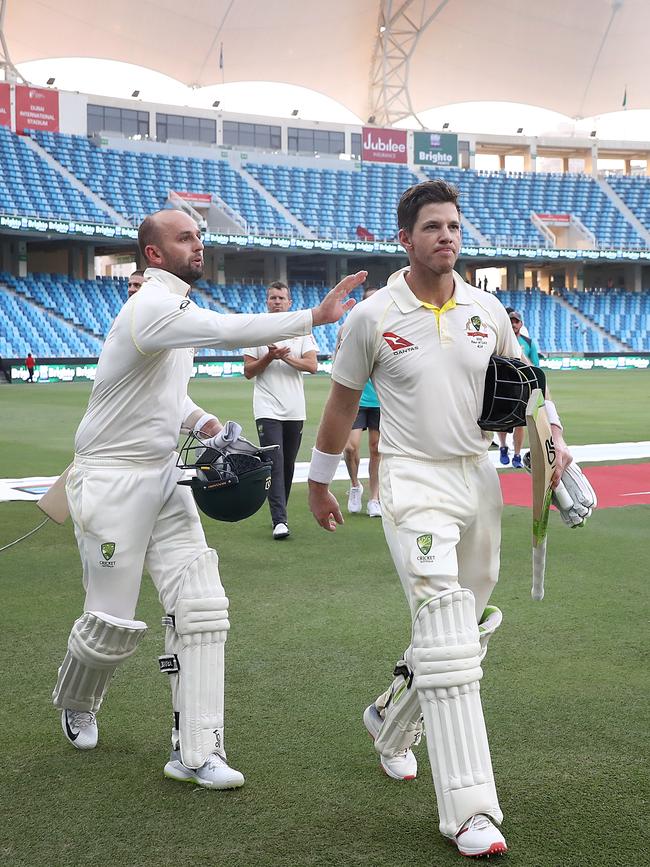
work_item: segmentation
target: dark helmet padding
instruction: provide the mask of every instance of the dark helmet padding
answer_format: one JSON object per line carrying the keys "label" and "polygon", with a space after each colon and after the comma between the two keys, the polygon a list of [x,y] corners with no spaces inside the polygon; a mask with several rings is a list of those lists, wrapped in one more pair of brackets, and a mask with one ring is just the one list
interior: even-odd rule
{"label": "dark helmet padding", "polygon": [[538,387],[545,393],[546,381],[543,369],[528,364],[518,359],[508,358],[494,355],[490,358],[486,372],[482,412],[477,424],[481,429],[491,431],[508,431],[515,427],[525,426],[526,422],[525,414],[528,401],[533,390]]}

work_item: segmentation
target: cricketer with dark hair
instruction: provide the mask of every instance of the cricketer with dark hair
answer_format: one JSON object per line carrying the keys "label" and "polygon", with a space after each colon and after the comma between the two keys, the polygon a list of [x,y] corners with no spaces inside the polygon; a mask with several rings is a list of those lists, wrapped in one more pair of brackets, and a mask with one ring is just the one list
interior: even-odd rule
{"label": "cricketer with dark hair", "polygon": [[[409,266],[390,276],[388,285],[357,306],[345,321],[332,371],[332,385],[317,437],[309,473],[310,507],[319,525],[330,531],[342,522],[340,509],[329,488],[368,376],[372,379],[381,405],[380,490],[385,536],[411,611],[412,633],[409,647],[395,669],[393,683],[364,712],[363,721],[374,742],[383,769],[392,779],[409,780],[417,775],[417,761],[412,749],[419,741],[423,722],[437,800],[440,832],[453,841],[462,855],[491,855],[506,852],[506,841],[497,826],[503,820],[495,785],[479,689],[487,641],[502,619],[498,609],[487,605],[499,573],[502,500],[497,474],[487,454],[492,434],[484,434],[477,423],[481,413],[488,362],[493,354],[519,359],[521,351],[504,308],[496,298],[467,284],[454,269],[462,241],[457,189],[441,180],[416,184],[404,193],[398,205],[399,240],[408,255]],[[556,483],[570,459],[556,412],[553,420],[558,465]]]}

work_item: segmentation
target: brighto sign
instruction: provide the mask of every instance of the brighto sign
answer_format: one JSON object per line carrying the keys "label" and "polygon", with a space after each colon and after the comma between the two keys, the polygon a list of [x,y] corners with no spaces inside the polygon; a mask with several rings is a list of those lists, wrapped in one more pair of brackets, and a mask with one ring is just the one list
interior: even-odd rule
{"label": "brighto sign", "polygon": [[429,151],[419,151],[418,156],[418,162],[422,163],[426,162],[434,164],[451,164],[453,159],[452,155],[448,153],[435,152]]}
{"label": "brighto sign", "polygon": [[379,152],[406,153],[406,144],[396,142],[391,138],[385,141],[381,139],[374,139],[369,132],[363,145],[365,149]]}

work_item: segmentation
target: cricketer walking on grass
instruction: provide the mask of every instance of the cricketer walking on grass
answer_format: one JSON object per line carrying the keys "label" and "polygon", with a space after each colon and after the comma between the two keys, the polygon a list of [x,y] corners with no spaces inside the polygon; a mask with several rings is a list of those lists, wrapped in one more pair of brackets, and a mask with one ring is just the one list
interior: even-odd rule
{"label": "cricketer walking on grass", "polygon": [[[453,841],[462,855],[493,855],[508,850],[498,826],[502,822],[480,696],[481,665],[488,639],[502,620],[500,611],[488,603],[499,573],[502,500],[497,474],[486,453],[493,435],[478,428],[487,366],[492,354],[520,359],[521,351],[504,308],[496,297],[471,287],[453,270],[462,242],[457,190],[443,181],[428,181],[405,191],[397,208],[399,239],[408,256],[410,266],[393,275],[382,289],[354,309],[345,322],[332,371],[332,386],[318,433],[309,473],[310,507],[320,526],[331,531],[343,521],[338,504],[328,488],[357,411],[360,393],[370,376],[381,404],[380,444],[380,492],[385,536],[412,614],[412,639],[388,689],[367,707],[363,717],[385,772],[395,780],[412,780],[418,772],[413,748],[419,742],[423,721],[442,834]],[[556,415],[553,429],[557,458],[557,480],[571,459]]]}
{"label": "cricketer walking on grass", "polygon": [[190,487],[177,485],[183,474],[175,451],[180,429],[202,433],[205,444],[219,450],[226,447],[225,431],[217,418],[192,402],[187,393],[195,347],[235,348],[308,335],[314,326],[337,321],[354,302],[344,297],[365,279],[365,271],[345,278],[312,310],[261,315],[225,315],[198,307],[188,298],[192,283],[203,275],[203,242],[196,221],[180,211],[164,210],[147,217],[139,228],[139,246],[148,265],[143,286],[126,303],[114,321],[101,352],[89,405],[76,433],[74,461],[65,486],[83,568],[84,613],[73,625],[53,696],[67,740],[78,749],[94,749],[98,740],[97,715],[116,667],[134,653],[147,625],[135,618],[143,567],[151,574],[165,615],[166,651],[159,664],[170,677],[174,717],[171,756],[164,769],[166,777],[220,790],[244,785],[244,775],[228,765],[224,744],[224,646],[229,628],[228,601],[220,578],[217,553],[208,547]]}

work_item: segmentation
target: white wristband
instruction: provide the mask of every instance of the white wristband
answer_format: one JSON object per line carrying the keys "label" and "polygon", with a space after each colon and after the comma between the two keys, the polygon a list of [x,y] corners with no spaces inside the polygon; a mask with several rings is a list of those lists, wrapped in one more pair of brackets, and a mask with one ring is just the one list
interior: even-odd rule
{"label": "white wristband", "polygon": [[213,415],[208,413],[204,413],[196,422],[193,427],[193,433],[200,433],[204,425],[209,421],[213,420],[217,421],[217,418]]}
{"label": "white wristband", "polygon": [[549,423],[556,426],[562,431],[563,429],[557,410],[553,401],[547,399],[544,403]]}
{"label": "white wristband", "polygon": [[308,479],[320,483],[329,485],[333,479],[341,460],[341,454],[335,454],[325,453],[320,451],[314,447],[312,451],[312,457],[308,473]]}

